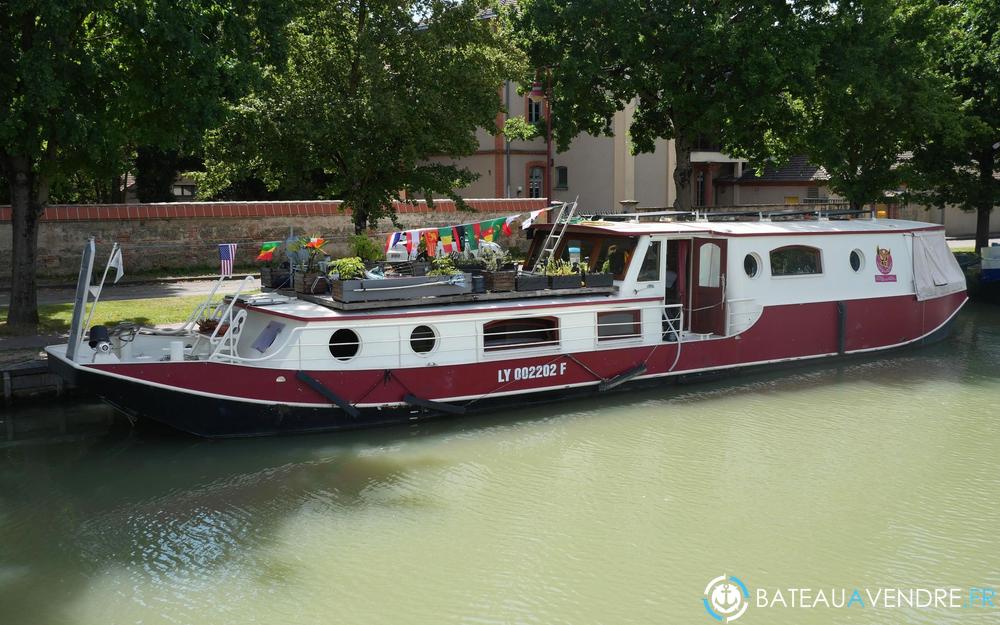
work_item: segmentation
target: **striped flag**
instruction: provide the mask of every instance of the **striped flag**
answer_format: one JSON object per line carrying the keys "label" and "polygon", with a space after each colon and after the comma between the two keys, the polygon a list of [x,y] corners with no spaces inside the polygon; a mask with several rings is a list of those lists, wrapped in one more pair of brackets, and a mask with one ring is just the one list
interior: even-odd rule
{"label": "striped flag", "polygon": [[233,273],[233,265],[236,252],[237,244],[233,243],[228,243],[224,244],[219,244],[220,270],[220,276],[231,276]]}

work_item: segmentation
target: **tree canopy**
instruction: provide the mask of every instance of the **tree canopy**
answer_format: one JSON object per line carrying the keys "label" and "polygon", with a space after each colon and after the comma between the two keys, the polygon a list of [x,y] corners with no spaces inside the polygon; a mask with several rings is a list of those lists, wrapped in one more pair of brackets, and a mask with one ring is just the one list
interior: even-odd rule
{"label": "tree canopy", "polygon": [[1000,4],[994,0],[956,0],[947,6],[956,16],[946,39],[944,53],[938,57],[938,67],[946,77],[949,87],[960,99],[961,124],[956,132],[932,132],[928,142],[916,150],[910,164],[908,181],[913,189],[915,197],[939,206],[954,204],[965,210],[977,210],[976,251],[988,244],[990,215],[993,208],[1000,204],[1000,145],[1000,16]]}
{"label": "tree canopy", "polygon": [[0,165],[10,190],[13,233],[12,293],[8,324],[30,328],[37,324],[35,285],[38,222],[54,185],[83,173],[98,177],[109,175],[135,145],[178,148],[199,137],[205,129],[218,123],[225,99],[238,97],[254,83],[261,67],[281,56],[280,33],[290,7],[283,1],[223,0],[147,0],[140,3],[122,0],[23,0],[0,3]]}
{"label": "tree canopy", "polygon": [[503,81],[523,69],[518,57],[484,13],[489,5],[482,0],[337,0],[315,3],[304,17],[291,23],[287,31],[290,49],[287,69],[269,75],[265,86],[244,98],[221,127],[209,134],[205,176],[200,179],[201,188],[210,195],[247,178],[260,178],[272,189],[288,186],[311,188],[315,196],[342,199],[353,212],[356,232],[373,225],[382,217],[394,218],[393,200],[441,194],[460,200],[454,191],[475,179],[472,172],[432,158],[470,155],[477,149],[476,128],[493,129],[501,106],[498,90]]}
{"label": "tree canopy", "polygon": [[804,35],[800,5],[779,0],[594,0],[586,3],[569,0],[523,0],[507,11],[508,27],[516,43],[525,50],[538,73],[524,76],[525,85],[534,80],[551,81],[554,136],[560,150],[565,150],[578,133],[611,134],[613,115],[634,99],[637,105],[628,135],[636,152],[652,151],[657,138],[675,138],[677,165],[674,175],[680,208],[692,205],[690,151],[701,136],[717,142],[727,152],[759,160],[787,153],[795,119],[789,87],[811,67],[814,48]]}
{"label": "tree canopy", "polygon": [[847,198],[855,208],[883,197],[885,191],[898,190],[901,180],[900,156],[923,145],[931,133],[954,133],[958,127],[957,104],[935,64],[935,57],[940,53],[950,14],[933,0],[855,0],[828,5],[810,16],[808,31],[819,52],[811,79],[800,83],[795,96],[801,104],[801,120],[797,126],[797,147],[830,174],[830,188]]}

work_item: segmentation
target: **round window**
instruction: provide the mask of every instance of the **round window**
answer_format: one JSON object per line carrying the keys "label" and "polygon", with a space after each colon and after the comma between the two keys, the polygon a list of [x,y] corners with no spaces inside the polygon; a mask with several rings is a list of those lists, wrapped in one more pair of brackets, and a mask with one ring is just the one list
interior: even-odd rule
{"label": "round window", "polygon": [[424,324],[413,329],[410,336],[410,344],[411,348],[415,353],[424,354],[430,352],[435,348],[437,340],[436,334],[432,328]]}
{"label": "round window", "polygon": [[329,343],[329,350],[332,356],[339,360],[346,361],[351,359],[359,352],[360,342],[358,335],[353,331],[349,329],[339,329],[332,334]]}
{"label": "round window", "polygon": [[746,275],[750,278],[756,278],[759,272],[759,260],[756,254],[747,254],[744,259],[744,268]]}
{"label": "round window", "polygon": [[863,254],[860,250],[856,249],[850,253],[850,264],[853,271],[858,272],[863,268],[864,264],[864,258]]}

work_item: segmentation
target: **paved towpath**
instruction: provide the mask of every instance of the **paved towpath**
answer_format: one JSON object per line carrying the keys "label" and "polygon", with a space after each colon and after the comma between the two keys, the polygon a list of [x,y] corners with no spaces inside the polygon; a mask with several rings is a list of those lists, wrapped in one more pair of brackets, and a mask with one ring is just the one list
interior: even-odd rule
{"label": "paved towpath", "polygon": [[[124,282],[115,285],[107,283],[101,297],[101,301],[111,301],[178,296],[209,295],[217,280],[169,280],[153,282],[128,283]],[[72,303],[75,295],[75,288],[65,287],[41,287],[38,291],[39,304],[49,304]],[[234,293],[241,283],[241,276],[227,281],[219,288],[218,294]],[[9,302],[9,291],[0,292],[0,307],[8,306]],[[255,278],[250,289],[260,289],[259,279]]]}

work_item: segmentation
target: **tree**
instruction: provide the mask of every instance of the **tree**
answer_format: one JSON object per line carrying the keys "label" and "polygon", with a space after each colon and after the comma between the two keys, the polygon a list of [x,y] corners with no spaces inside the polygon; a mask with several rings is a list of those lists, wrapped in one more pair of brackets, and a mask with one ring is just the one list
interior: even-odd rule
{"label": "tree", "polygon": [[284,2],[254,2],[250,0],[191,0],[181,3],[170,0],[131,2],[124,0],[24,0],[0,4],[0,126],[0,164],[11,193],[13,242],[12,283],[8,325],[28,332],[37,325],[36,272],[38,224],[55,183],[83,171],[98,176],[130,151],[128,145],[155,145],[167,149],[181,147],[192,134],[199,135],[220,117],[222,99],[239,97],[253,82],[257,67],[273,62],[282,50],[274,36],[288,16]]}
{"label": "tree", "polygon": [[915,151],[908,173],[914,196],[940,206],[951,204],[977,212],[976,251],[988,245],[991,209],[1000,204],[1000,132],[1000,4],[993,0],[957,0],[948,6],[958,15],[948,35],[939,67],[945,73],[950,88],[960,97],[962,120],[958,132],[934,133],[928,142]]}
{"label": "tree", "polygon": [[611,135],[613,115],[634,99],[637,107],[629,131],[634,151],[652,152],[656,138],[675,138],[677,207],[685,209],[692,205],[690,154],[700,136],[718,140],[723,151],[760,160],[775,155],[787,155],[788,146],[782,139],[791,135],[795,118],[787,86],[806,74],[813,57],[812,43],[802,33],[801,6],[781,0],[595,0],[586,2],[567,0],[523,0],[506,12],[512,36],[539,72],[525,77],[525,85],[534,80],[550,82],[554,136],[559,150],[565,150],[578,133]]}
{"label": "tree", "polygon": [[393,201],[405,196],[442,194],[460,201],[454,190],[475,180],[472,172],[431,158],[469,155],[477,149],[476,128],[494,128],[496,115],[502,108],[497,88],[520,68],[517,57],[483,13],[487,5],[483,0],[335,0],[317,3],[302,17],[289,26],[290,55],[287,71],[271,75],[265,88],[244,98],[224,126],[208,135],[207,173],[198,184],[209,195],[223,192],[228,185],[250,178],[261,178],[271,189],[314,186],[316,196],[342,199],[352,211],[357,234],[386,216],[395,219]]}
{"label": "tree", "polygon": [[801,150],[830,174],[830,187],[848,199],[854,209],[883,197],[885,191],[898,189],[901,181],[900,156],[921,146],[932,132],[955,132],[957,104],[935,65],[949,17],[935,0],[857,0],[832,4],[812,17],[809,37],[822,44],[813,79],[804,83],[797,95],[803,108],[799,134]]}

